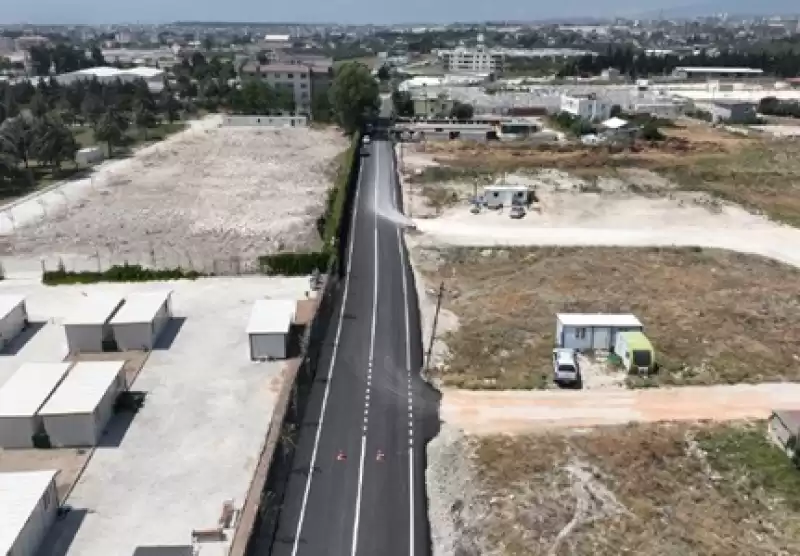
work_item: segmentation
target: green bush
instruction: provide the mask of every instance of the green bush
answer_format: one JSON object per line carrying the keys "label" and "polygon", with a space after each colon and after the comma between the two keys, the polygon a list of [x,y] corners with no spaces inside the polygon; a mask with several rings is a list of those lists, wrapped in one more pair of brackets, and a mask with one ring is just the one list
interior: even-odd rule
{"label": "green bush", "polygon": [[180,268],[168,269],[152,269],[143,267],[139,265],[115,265],[102,272],[90,271],[74,272],[65,270],[64,265],[60,264],[58,270],[44,272],[42,282],[47,285],[88,284],[103,282],[136,282],[187,279],[193,280],[204,275],[192,270],[187,271]]}
{"label": "green bush", "polygon": [[315,271],[322,272],[326,272],[329,259],[332,254],[327,250],[323,251],[300,253],[280,253],[272,255],[266,255],[258,258],[259,270],[263,273],[269,275],[300,276],[311,274]]}

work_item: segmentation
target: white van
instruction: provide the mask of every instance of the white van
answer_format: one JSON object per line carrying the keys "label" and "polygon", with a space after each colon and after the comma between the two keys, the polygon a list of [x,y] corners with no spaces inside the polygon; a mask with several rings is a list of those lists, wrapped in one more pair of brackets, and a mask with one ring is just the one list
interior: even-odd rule
{"label": "white van", "polygon": [[555,348],[553,352],[554,380],[558,385],[577,384],[580,380],[580,371],[575,350],[566,348]]}

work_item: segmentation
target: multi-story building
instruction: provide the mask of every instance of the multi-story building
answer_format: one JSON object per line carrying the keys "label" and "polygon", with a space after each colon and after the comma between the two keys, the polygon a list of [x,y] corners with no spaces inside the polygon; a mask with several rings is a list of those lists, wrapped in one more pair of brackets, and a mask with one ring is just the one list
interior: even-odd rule
{"label": "multi-story building", "polygon": [[589,121],[602,121],[608,119],[610,116],[612,104],[606,100],[600,99],[594,93],[583,95],[561,95],[560,110]]}
{"label": "multi-story building", "polygon": [[279,63],[262,65],[257,63],[248,63],[242,69],[242,74],[252,78],[256,77],[265,80],[269,85],[277,90],[290,90],[293,96],[295,104],[295,112],[303,114],[311,114],[312,84],[312,71],[310,66],[298,64],[291,64]]}
{"label": "multi-story building", "polygon": [[487,48],[484,44],[482,35],[478,35],[478,43],[476,48],[467,48],[462,46],[451,50],[440,50],[438,53],[444,64],[446,70],[450,72],[461,73],[467,72],[472,73],[500,73],[504,70],[505,60],[505,53]]}

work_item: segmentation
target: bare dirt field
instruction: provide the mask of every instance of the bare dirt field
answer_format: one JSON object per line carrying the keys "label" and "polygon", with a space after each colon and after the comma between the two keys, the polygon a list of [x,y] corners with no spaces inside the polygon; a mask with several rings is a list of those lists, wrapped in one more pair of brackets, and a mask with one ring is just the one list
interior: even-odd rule
{"label": "bare dirt field", "polygon": [[800,223],[800,144],[790,139],[781,140],[739,136],[704,125],[682,121],[672,128],[662,129],[668,140],[658,143],[641,143],[624,150],[604,146],[562,145],[487,144],[462,141],[424,143],[404,147],[408,153],[403,158],[412,181],[419,183],[430,203],[438,208],[450,205],[452,196],[439,193],[437,189],[450,187],[449,182],[463,183],[471,194],[475,183],[504,172],[539,173],[543,169],[555,169],[573,176],[573,189],[583,192],[600,192],[608,189],[597,185],[598,178],[617,182],[617,190],[639,195],[692,203],[698,198],[707,205],[709,196],[715,199],[709,210],[719,212],[720,200],[736,204],[754,213],[793,225]]}
{"label": "bare dirt field", "polygon": [[221,128],[206,130],[191,130],[135,155],[117,170],[104,173],[95,180],[84,198],[71,201],[63,210],[29,226],[22,227],[3,241],[7,254],[53,254],[97,256],[104,265],[126,261],[161,266],[187,265],[211,271],[211,261],[237,258],[249,262],[259,255],[285,249],[313,248],[319,240],[315,225],[316,219],[322,212],[326,191],[332,184],[336,158],[347,146],[346,139],[334,130]]}
{"label": "bare dirt field", "polygon": [[636,425],[541,433],[523,436],[465,436],[448,429],[429,445],[428,485],[431,498],[432,535],[435,556],[454,555],[520,556],[525,555],[634,555],[650,556],[687,555],[784,555],[800,553],[800,475],[785,454],[767,441],[763,423],[743,423],[731,425],[683,424]]}
{"label": "bare dirt field", "polygon": [[5,450],[0,447],[0,472],[36,471],[41,470],[60,470],[56,478],[56,486],[60,502],[63,502],[65,498],[77,481],[93,450],[92,448],[82,449],[63,448],[59,449],[23,449]]}
{"label": "bare dirt field", "polygon": [[540,248],[486,249],[466,248],[415,250],[417,269],[429,285],[445,282],[444,307],[457,316],[458,328],[442,336],[451,356],[431,373],[445,387],[480,389],[526,389],[551,387],[551,358],[558,312],[632,312],[641,320],[655,348],[660,370],[650,379],[620,376],[599,353],[584,369],[584,387],[589,389],[619,386],[698,385],[800,380],[800,270],[768,259],[713,249],[544,247]]}

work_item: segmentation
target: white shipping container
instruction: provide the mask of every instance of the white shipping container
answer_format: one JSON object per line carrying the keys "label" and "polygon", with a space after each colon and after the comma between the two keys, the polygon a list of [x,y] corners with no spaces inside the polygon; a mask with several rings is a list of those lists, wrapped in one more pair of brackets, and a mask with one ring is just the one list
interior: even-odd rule
{"label": "white shipping container", "polygon": [[113,413],[114,404],[119,393],[125,389],[124,361],[89,361],[77,363],[66,378],[39,412],[45,429],[53,447],[86,447],[96,445]]}
{"label": "white shipping container", "polygon": [[12,556],[35,556],[56,516],[58,502],[55,481],[58,470],[18,472],[0,473],[0,554]]}
{"label": "white shipping container", "polygon": [[251,360],[282,359],[286,358],[291,327],[296,312],[297,302],[293,300],[257,300],[253,307],[247,329]]}
{"label": "white shipping container", "polygon": [[38,431],[41,419],[37,414],[63,379],[70,367],[71,363],[25,363],[0,388],[0,448],[33,448],[33,435]]}
{"label": "white shipping container", "polygon": [[13,295],[0,295],[0,350],[4,349],[6,345],[18,335],[28,325],[28,317],[24,297]]}
{"label": "white shipping container", "polygon": [[103,343],[114,339],[110,321],[124,302],[122,296],[97,295],[84,298],[79,306],[75,307],[71,316],[63,322],[68,345],[69,353],[99,353],[103,351]]}
{"label": "white shipping container", "polygon": [[132,294],[127,297],[125,303],[110,322],[118,348],[123,351],[132,350],[152,350],[160,334],[172,316],[171,298],[172,290],[165,291],[137,293]]}

